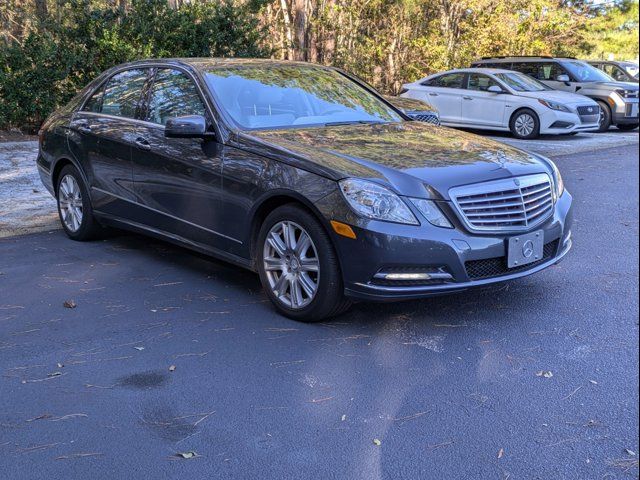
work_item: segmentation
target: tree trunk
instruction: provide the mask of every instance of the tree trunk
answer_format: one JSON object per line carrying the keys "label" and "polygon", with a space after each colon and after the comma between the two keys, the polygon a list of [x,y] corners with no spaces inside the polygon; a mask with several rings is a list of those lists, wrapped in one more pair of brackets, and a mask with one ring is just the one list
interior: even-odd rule
{"label": "tree trunk", "polygon": [[47,0],[34,0],[35,5],[35,12],[38,19],[42,21],[46,19],[48,15],[48,11]]}
{"label": "tree trunk", "polygon": [[285,31],[286,49],[286,58],[290,60],[294,58],[294,43],[293,32],[292,28],[291,15],[289,10],[289,6],[286,0],[281,0],[281,8],[283,15],[283,19]]}
{"label": "tree trunk", "polygon": [[294,33],[295,38],[294,49],[294,60],[306,61],[308,52],[307,49],[307,31],[308,27],[307,14],[307,0],[293,0]]}

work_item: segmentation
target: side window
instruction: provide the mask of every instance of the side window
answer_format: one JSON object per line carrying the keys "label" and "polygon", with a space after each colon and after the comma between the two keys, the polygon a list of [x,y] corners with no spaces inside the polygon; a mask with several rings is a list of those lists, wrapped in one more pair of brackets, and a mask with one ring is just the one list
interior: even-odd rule
{"label": "side window", "polygon": [[102,102],[101,113],[116,116],[130,118],[135,118],[143,87],[147,79],[147,69],[136,69],[122,72],[115,75],[107,82],[102,98]]}
{"label": "side window", "polygon": [[629,81],[629,80],[626,74],[620,67],[612,65],[608,66],[609,68],[610,66],[610,71],[605,70],[614,80],[621,81]]}
{"label": "side window", "polygon": [[470,90],[481,91],[487,91],[490,86],[499,86],[499,84],[490,77],[485,75],[471,73],[469,76],[468,84],[467,88]]}
{"label": "side window", "polygon": [[539,64],[534,62],[521,62],[512,64],[512,70],[514,70],[533,77],[537,79],[541,79],[538,74],[539,70]]}
{"label": "side window", "polygon": [[557,63],[553,62],[546,62],[539,64],[538,77],[539,80],[556,81],[556,78],[560,75],[568,75],[567,71],[561,66]]}
{"label": "side window", "polygon": [[164,125],[169,118],[188,115],[198,115],[205,116],[205,108],[201,100],[196,87],[192,80],[185,74],[179,71],[171,69],[159,69],[156,73],[154,82],[150,90],[150,97],[146,119],[147,121],[159,124]]}
{"label": "side window", "polygon": [[465,75],[464,73],[453,73],[439,76],[424,83],[424,85],[428,86],[444,88],[456,88],[460,89],[463,88],[463,82]]}
{"label": "side window", "polygon": [[104,84],[96,91],[93,94],[85,104],[82,110],[83,111],[87,112],[100,113],[102,108],[102,104],[104,92]]}

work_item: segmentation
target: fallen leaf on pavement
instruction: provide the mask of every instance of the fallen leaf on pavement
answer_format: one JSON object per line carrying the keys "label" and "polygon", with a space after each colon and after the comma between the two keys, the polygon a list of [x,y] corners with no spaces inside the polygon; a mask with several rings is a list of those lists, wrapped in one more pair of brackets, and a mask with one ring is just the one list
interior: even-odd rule
{"label": "fallen leaf on pavement", "polygon": [[633,451],[629,449],[625,449],[625,451],[628,455],[632,456],[636,456],[636,452]]}
{"label": "fallen leaf on pavement", "polygon": [[57,363],[57,367],[59,368],[63,368],[65,366],[61,363]]}
{"label": "fallen leaf on pavement", "polygon": [[378,439],[374,439],[373,441],[374,445],[379,446],[381,445],[381,441]]}
{"label": "fallen leaf on pavement", "polygon": [[594,380],[589,380],[590,383],[594,385],[598,385],[598,382]]}
{"label": "fallen leaf on pavement", "polygon": [[141,351],[145,349],[145,347],[139,346],[135,346],[137,347],[132,347],[139,351]]}
{"label": "fallen leaf on pavement", "polygon": [[196,452],[192,451],[187,451],[189,452],[180,452],[176,453],[176,456],[182,458],[187,459],[191,459],[199,456]]}
{"label": "fallen leaf on pavement", "polygon": [[77,305],[75,301],[73,300],[66,300],[63,304],[64,307],[67,308],[72,309],[77,307]]}
{"label": "fallen leaf on pavement", "polygon": [[341,420],[341,421],[345,421],[346,419],[346,415],[342,415]]}
{"label": "fallen leaf on pavement", "polygon": [[536,373],[536,376],[539,377],[551,378],[553,377],[553,373],[550,371],[540,371]]}
{"label": "fallen leaf on pavement", "polygon": [[504,450],[505,449],[501,448],[498,453],[497,458],[500,459],[504,456]]}
{"label": "fallen leaf on pavement", "polygon": [[169,367],[169,371],[172,372],[176,370],[176,366],[174,365],[172,365]]}
{"label": "fallen leaf on pavement", "polygon": [[62,372],[57,371],[55,372],[54,372],[47,374],[47,377],[53,377],[62,375]]}

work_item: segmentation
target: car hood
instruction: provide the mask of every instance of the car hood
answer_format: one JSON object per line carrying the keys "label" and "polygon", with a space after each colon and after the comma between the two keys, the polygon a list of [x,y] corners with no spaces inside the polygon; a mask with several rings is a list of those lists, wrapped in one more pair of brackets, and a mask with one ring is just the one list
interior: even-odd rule
{"label": "car hood", "polygon": [[401,195],[449,199],[448,191],[451,187],[535,173],[549,173],[549,166],[533,154],[472,134],[418,122],[407,122],[371,125],[352,125],[243,132],[239,139],[242,147],[336,180],[349,177],[365,178],[390,186]]}
{"label": "car hood", "polygon": [[524,97],[554,101],[566,105],[578,104],[585,105],[597,105],[595,101],[583,95],[580,95],[569,92],[559,91],[542,91],[538,92],[518,92],[517,95]]}
{"label": "car hood", "polygon": [[599,87],[605,89],[624,89],[634,91],[638,91],[640,88],[637,83],[629,82],[619,82],[614,81],[610,82],[593,82],[584,84],[584,88],[591,87]]}

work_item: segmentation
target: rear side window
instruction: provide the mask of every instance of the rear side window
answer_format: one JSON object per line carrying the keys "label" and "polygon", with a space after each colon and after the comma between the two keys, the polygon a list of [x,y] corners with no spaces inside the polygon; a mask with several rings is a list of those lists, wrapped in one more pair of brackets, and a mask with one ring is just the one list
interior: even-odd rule
{"label": "rear side window", "polygon": [[198,115],[205,116],[205,108],[198,93],[197,87],[187,75],[177,70],[169,69],[159,69],[156,73],[154,82],[150,90],[150,98],[146,118],[150,122],[165,125],[168,119],[175,117],[190,115]]}
{"label": "rear side window", "polygon": [[538,70],[539,64],[534,62],[519,62],[513,64],[511,69],[522,73],[528,75],[537,79],[539,78],[538,74]]}
{"label": "rear side window", "polygon": [[464,73],[453,73],[451,74],[445,74],[429,80],[423,83],[423,85],[428,86],[444,88],[453,88],[462,89],[465,75]]}
{"label": "rear side window", "polygon": [[[147,69],[136,69],[122,72],[115,75],[108,81],[102,93],[100,113],[128,118],[136,118],[136,114],[141,97],[144,85],[147,79]],[[93,100],[93,96],[85,106],[85,110]]]}
{"label": "rear side window", "polygon": [[567,71],[563,68],[557,63],[553,62],[547,62],[539,64],[538,75],[538,80],[547,80],[555,81],[559,75],[568,75]]}
{"label": "rear side window", "polygon": [[82,110],[87,112],[100,113],[102,108],[102,103],[104,91],[104,86],[101,86],[89,99],[85,104]]}

